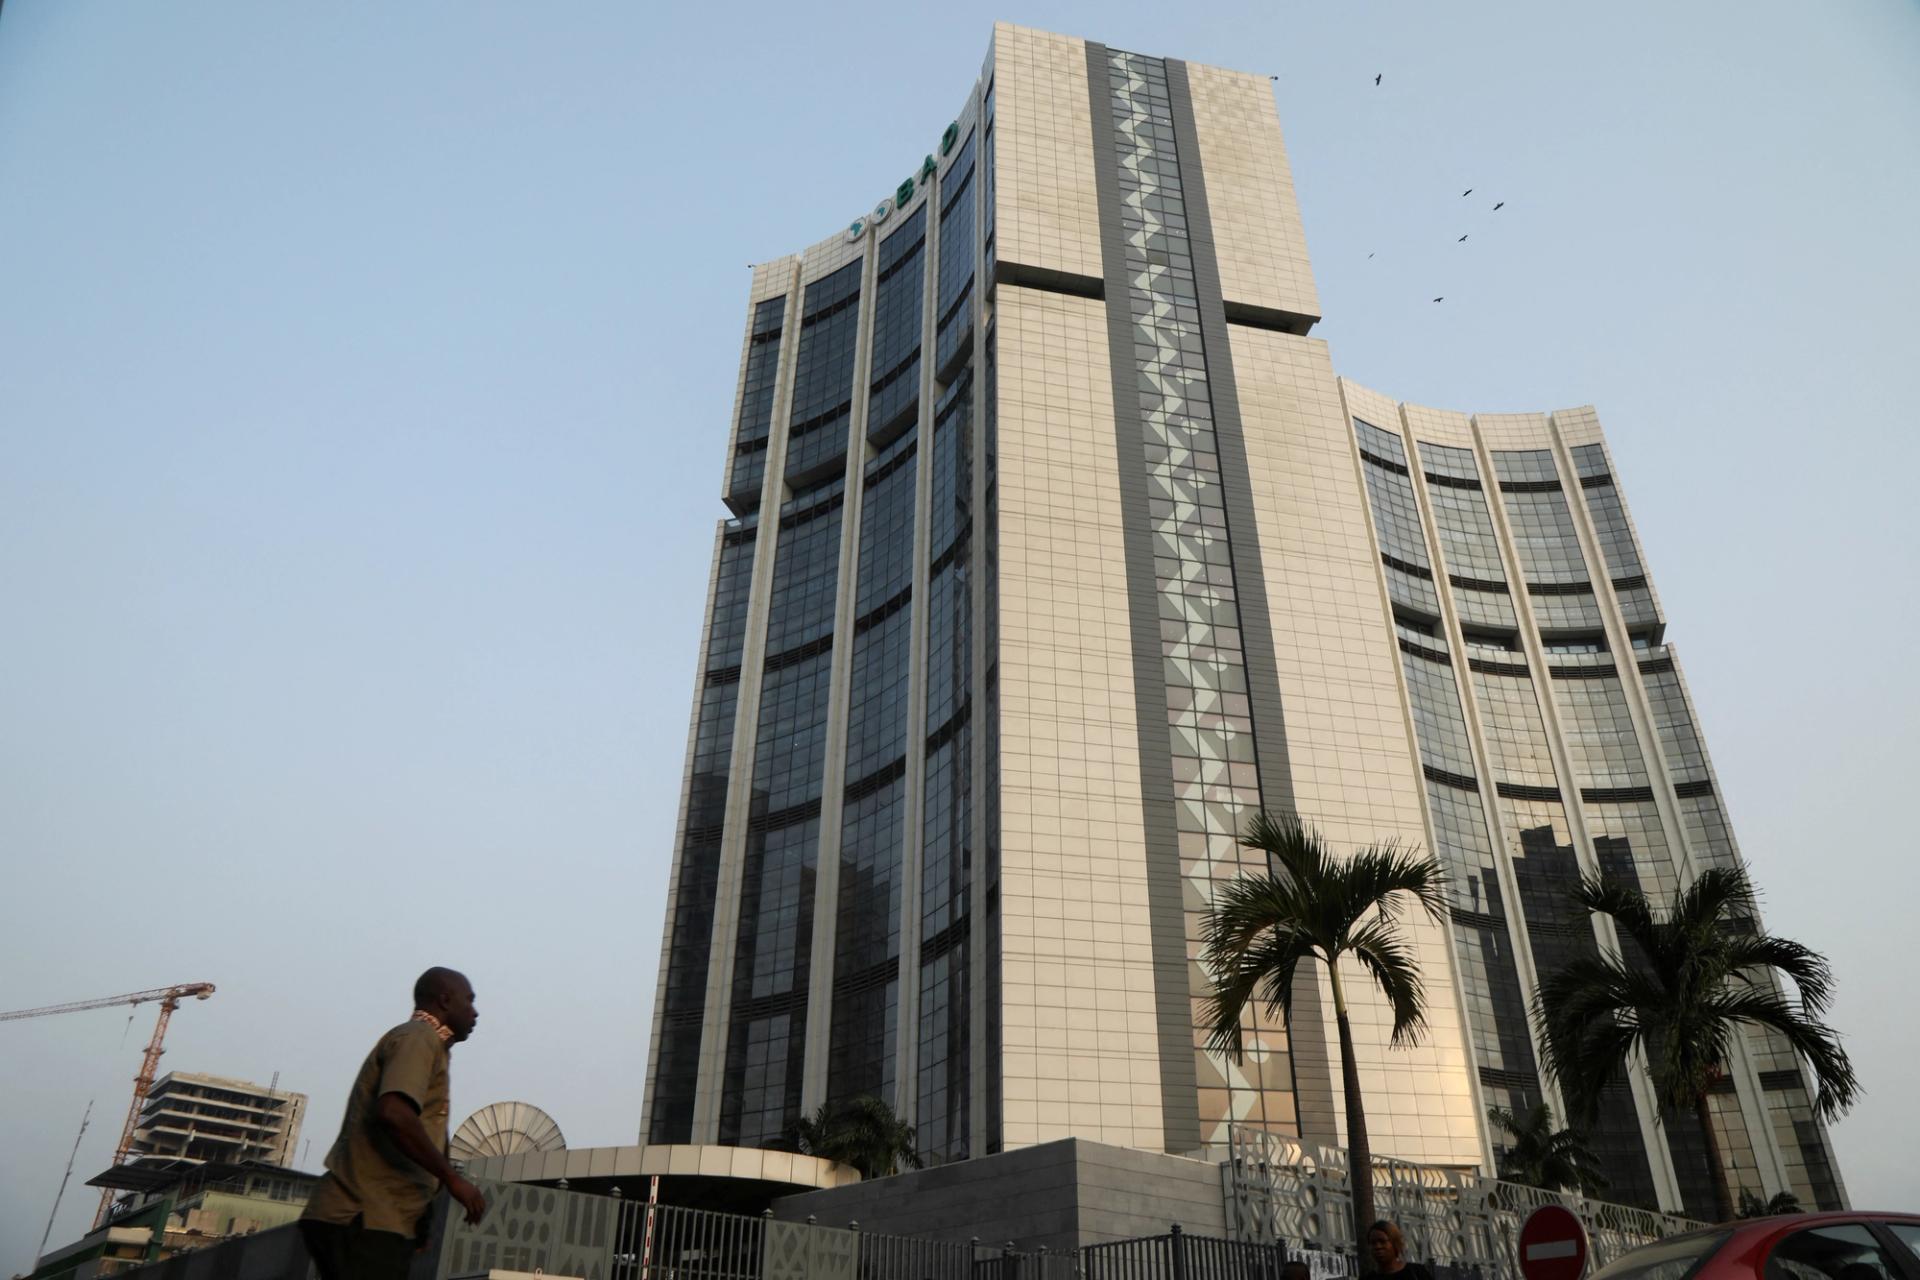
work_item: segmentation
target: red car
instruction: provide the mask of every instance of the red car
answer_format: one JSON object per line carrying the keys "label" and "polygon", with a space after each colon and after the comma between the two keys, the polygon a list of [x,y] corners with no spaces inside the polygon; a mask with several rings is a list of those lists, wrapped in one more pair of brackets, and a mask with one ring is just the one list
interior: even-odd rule
{"label": "red car", "polygon": [[1920,1215],[1860,1212],[1819,1212],[1746,1220],[1669,1238],[1631,1251],[1595,1273],[1590,1280],[1920,1280]]}

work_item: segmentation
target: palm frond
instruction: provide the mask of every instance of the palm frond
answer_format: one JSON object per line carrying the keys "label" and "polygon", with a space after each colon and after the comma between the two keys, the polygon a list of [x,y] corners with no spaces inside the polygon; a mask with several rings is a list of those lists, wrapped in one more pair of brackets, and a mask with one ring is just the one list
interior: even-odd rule
{"label": "palm frond", "polygon": [[1780,1033],[1814,1072],[1815,1085],[1814,1110],[1824,1119],[1834,1119],[1852,1107],[1859,1097],[1860,1088],[1856,1073],[1835,1029],[1810,1017],[1775,992],[1743,989],[1716,993],[1713,1004],[1719,1016],[1728,1021],[1768,1027]]}
{"label": "palm frond", "polygon": [[1283,923],[1275,923],[1242,942],[1238,936],[1217,946],[1210,939],[1203,951],[1203,962],[1213,975],[1213,992],[1201,1002],[1202,1025],[1207,1029],[1206,1047],[1231,1055],[1236,1061],[1242,1057],[1244,1015],[1249,1006],[1261,1003],[1280,1014],[1283,1025],[1291,1027],[1293,984],[1300,963],[1317,954],[1312,938]]}
{"label": "palm frond", "polygon": [[1393,920],[1376,918],[1361,925],[1349,934],[1347,949],[1369,972],[1393,1009],[1394,1023],[1389,1042],[1397,1046],[1416,1042],[1425,1027],[1424,990],[1418,963],[1411,951],[1399,938]]}
{"label": "palm frond", "polygon": [[1833,994],[1833,977],[1830,964],[1824,957],[1801,944],[1788,939],[1762,934],[1732,937],[1726,941],[1727,965],[1745,980],[1752,981],[1742,971],[1772,969],[1785,974],[1793,980],[1800,996],[1800,1002],[1808,1012],[1818,1014],[1825,1010]]}

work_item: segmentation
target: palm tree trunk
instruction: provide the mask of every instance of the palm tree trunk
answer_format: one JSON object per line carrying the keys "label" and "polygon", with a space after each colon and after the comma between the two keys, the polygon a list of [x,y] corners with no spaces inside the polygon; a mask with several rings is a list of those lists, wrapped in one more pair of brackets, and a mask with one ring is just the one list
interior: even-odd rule
{"label": "palm tree trunk", "polygon": [[1709,1094],[1703,1090],[1697,1097],[1695,1105],[1697,1118],[1702,1131],[1715,1201],[1717,1222],[1729,1222],[1735,1219],[1735,1209],[1714,1126]]}
{"label": "palm tree trunk", "polygon": [[1328,965],[1336,1017],[1342,1063],[1342,1075],[1348,1136],[1349,1172],[1353,1214],[1354,1244],[1357,1259],[1364,1269],[1368,1228],[1374,1217],[1371,1160],[1353,1041],[1348,1014],[1335,964]]}

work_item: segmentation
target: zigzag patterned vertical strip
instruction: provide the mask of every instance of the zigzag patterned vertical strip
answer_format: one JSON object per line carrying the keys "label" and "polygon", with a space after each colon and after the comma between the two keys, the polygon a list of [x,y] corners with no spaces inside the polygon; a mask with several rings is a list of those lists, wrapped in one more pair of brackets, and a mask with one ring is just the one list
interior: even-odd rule
{"label": "zigzag patterned vertical strip", "polygon": [[[1251,712],[1192,258],[1164,64],[1158,59],[1109,50],[1110,84],[1126,263],[1153,540],[1181,872],[1189,903],[1211,901],[1214,880],[1237,877],[1244,867],[1236,836],[1261,803]],[[1272,1125],[1289,1132],[1296,1124],[1291,1067],[1283,1032],[1258,1016],[1247,1018],[1242,1062],[1204,1048],[1200,1003],[1212,990],[1198,958],[1203,908],[1186,911],[1186,935],[1192,985],[1201,1142],[1224,1147],[1232,1124]]]}

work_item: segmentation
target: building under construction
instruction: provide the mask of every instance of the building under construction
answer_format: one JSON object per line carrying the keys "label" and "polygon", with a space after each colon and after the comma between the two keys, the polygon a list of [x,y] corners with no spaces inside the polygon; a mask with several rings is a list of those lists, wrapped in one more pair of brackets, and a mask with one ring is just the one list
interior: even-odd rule
{"label": "building under construction", "polygon": [[307,1102],[306,1095],[221,1076],[173,1072],[154,1082],[141,1108],[127,1160],[136,1161],[184,1159],[199,1162],[245,1163],[258,1162],[286,1167],[292,1164]]}

